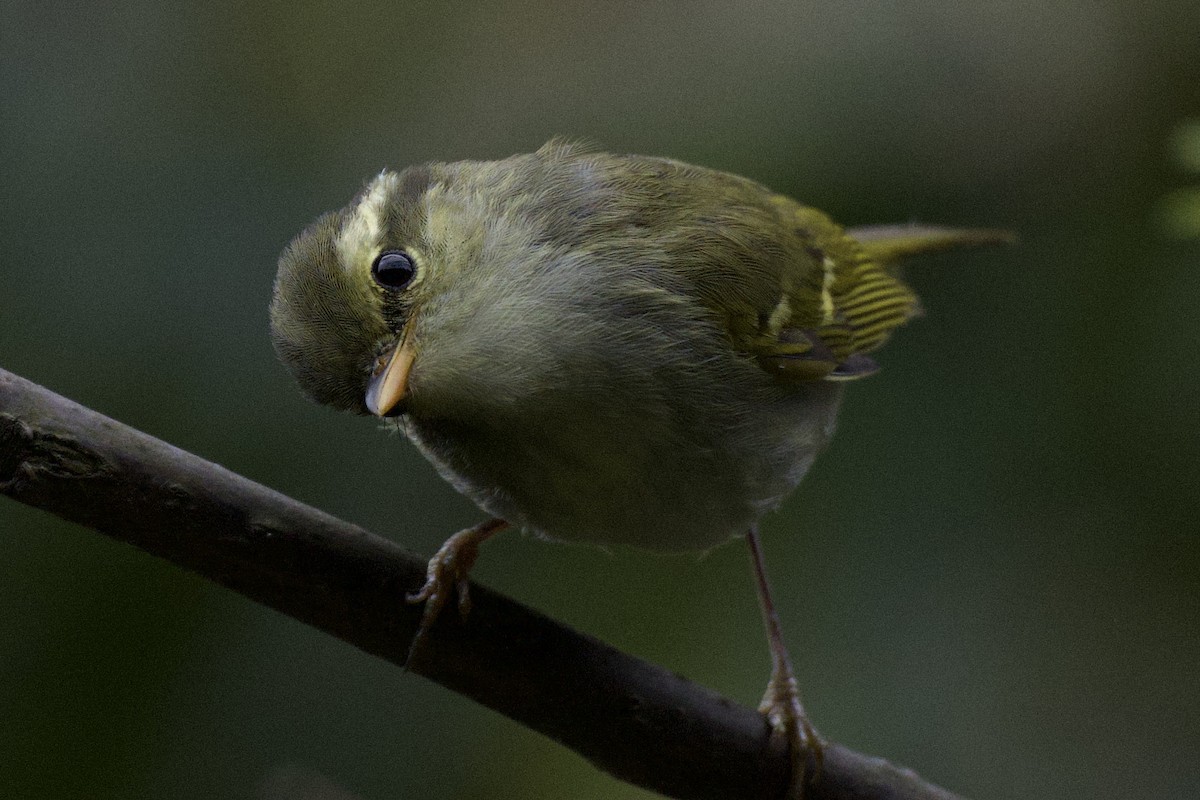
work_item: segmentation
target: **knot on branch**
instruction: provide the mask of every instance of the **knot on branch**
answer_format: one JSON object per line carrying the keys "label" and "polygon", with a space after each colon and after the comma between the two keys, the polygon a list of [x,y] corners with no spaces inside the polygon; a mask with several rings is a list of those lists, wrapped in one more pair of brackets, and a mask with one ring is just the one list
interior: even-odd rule
{"label": "knot on branch", "polygon": [[107,462],[93,451],[81,446],[73,438],[36,430],[21,419],[11,414],[1,413],[0,418],[0,492],[22,488],[24,484],[35,482],[42,477],[61,478],[80,478],[91,477],[110,471]]}

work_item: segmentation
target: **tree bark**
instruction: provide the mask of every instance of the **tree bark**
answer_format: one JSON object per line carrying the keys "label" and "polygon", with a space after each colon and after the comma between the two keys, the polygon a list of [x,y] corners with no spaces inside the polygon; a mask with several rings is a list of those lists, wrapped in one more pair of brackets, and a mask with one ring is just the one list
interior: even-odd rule
{"label": "tree bark", "polygon": [[[420,608],[405,603],[405,594],[423,583],[426,560],[393,543],[81,406],[0,369],[0,493],[141,548],[402,667],[420,616]],[[408,668],[567,746],[619,779],[679,799],[779,798],[786,787],[789,762],[784,743],[772,737],[762,716],[662,668],[634,658],[483,587],[472,584],[473,609],[467,620],[444,614]],[[915,773],[828,742],[822,770],[807,789],[807,800],[909,798],[952,800],[957,796],[922,781]]]}

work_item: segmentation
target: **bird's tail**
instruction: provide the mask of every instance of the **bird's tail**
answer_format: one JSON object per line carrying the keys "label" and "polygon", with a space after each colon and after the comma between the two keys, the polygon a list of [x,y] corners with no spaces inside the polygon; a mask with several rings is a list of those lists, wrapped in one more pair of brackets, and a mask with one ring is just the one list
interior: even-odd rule
{"label": "bird's tail", "polygon": [[917,225],[880,225],[847,229],[847,234],[859,244],[868,260],[883,265],[891,264],[912,256],[970,247],[1004,245],[1014,243],[1017,237],[1012,232],[995,229],[963,229]]}

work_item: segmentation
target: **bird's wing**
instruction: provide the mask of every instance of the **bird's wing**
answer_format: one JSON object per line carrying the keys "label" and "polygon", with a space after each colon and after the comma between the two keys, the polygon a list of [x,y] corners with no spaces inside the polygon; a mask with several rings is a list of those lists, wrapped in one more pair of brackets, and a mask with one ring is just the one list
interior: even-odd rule
{"label": "bird's wing", "polygon": [[796,259],[802,266],[784,276],[780,300],[748,348],[765,370],[785,380],[854,380],[874,373],[878,367],[867,354],[881,346],[897,327],[921,312],[917,295],[886,267],[909,256],[958,248],[1011,242],[1012,235],[1002,231],[915,226],[883,226],[845,230],[817,209],[800,205],[789,198],[777,196],[772,199],[799,238],[805,257]]}

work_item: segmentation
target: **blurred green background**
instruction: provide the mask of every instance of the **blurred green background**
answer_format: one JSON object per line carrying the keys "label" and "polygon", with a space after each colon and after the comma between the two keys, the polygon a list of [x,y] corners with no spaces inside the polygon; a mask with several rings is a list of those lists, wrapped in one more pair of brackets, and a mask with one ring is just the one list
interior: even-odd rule
{"label": "blurred green background", "polygon": [[[368,422],[306,404],[269,349],[266,310],[278,251],[316,213],[344,204],[369,174],[427,159],[492,158],[535,148],[554,133],[590,138],[612,150],[667,155],[749,175],[854,223],[918,221],[1013,227],[1023,239],[1015,249],[928,259],[907,270],[929,311],[881,352],[882,374],[850,388],[838,439],[790,502],[764,524],[767,554],[811,717],[828,737],[915,768],[930,779],[975,798],[1185,797],[1200,793],[1200,346],[1200,166],[1200,5],[1193,1],[821,2],[163,3],[0,3],[0,366],[427,554],[451,532],[481,518],[411,449]],[[121,544],[0,499],[0,796],[8,798],[643,798],[571,754],[489,711]],[[704,557],[664,558],[546,544],[507,534],[487,546],[475,577],[569,623],[753,705],[763,689],[769,664],[743,546],[735,542]]]}

